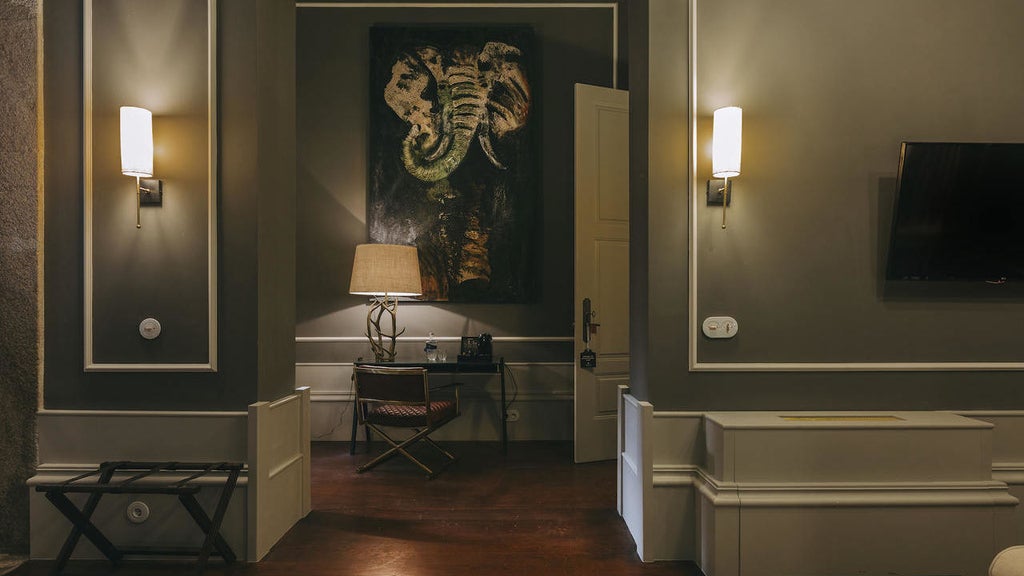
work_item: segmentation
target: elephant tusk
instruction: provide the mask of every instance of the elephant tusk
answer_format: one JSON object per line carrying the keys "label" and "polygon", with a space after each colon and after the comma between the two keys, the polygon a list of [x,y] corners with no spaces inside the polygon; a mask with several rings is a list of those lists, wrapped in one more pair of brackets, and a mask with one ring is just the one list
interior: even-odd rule
{"label": "elephant tusk", "polygon": [[488,131],[481,131],[478,135],[478,139],[484,152],[493,165],[498,169],[505,170],[506,168],[498,159],[493,147]]}

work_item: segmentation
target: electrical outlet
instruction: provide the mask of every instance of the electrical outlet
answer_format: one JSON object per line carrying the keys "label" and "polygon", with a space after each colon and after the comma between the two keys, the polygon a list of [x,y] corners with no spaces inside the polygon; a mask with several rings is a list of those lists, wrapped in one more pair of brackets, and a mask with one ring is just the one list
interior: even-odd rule
{"label": "electrical outlet", "polygon": [[520,414],[518,410],[514,409],[510,409],[506,411],[506,422],[517,422],[520,418]]}
{"label": "electrical outlet", "polygon": [[134,524],[140,524],[145,522],[149,518],[150,510],[147,504],[142,501],[133,501],[128,506],[126,511],[127,519]]}

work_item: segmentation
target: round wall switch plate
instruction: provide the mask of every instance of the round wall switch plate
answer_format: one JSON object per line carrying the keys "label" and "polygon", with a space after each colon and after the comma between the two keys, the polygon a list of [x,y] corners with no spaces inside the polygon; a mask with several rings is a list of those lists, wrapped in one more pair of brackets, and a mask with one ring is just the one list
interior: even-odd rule
{"label": "round wall switch plate", "polygon": [[161,326],[158,320],[151,318],[146,318],[140,323],[139,328],[140,335],[147,340],[151,340],[157,338],[161,332]]}

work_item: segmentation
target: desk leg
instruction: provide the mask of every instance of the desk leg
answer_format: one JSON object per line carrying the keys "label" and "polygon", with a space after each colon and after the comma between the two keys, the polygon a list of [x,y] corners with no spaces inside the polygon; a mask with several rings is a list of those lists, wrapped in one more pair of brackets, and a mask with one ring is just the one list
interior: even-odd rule
{"label": "desk leg", "polygon": [[358,420],[358,415],[356,411],[358,410],[358,404],[353,400],[353,406],[356,410],[353,410],[352,419],[351,436],[350,451],[350,455],[354,455],[357,440]]}
{"label": "desk leg", "polygon": [[503,454],[507,455],[508,447],[507,420],[506,394],[505,373],[505,365],[503,361],[501,361],[498,366],[500,377],[501,401],[500,411],[501,415],[501,433]]}

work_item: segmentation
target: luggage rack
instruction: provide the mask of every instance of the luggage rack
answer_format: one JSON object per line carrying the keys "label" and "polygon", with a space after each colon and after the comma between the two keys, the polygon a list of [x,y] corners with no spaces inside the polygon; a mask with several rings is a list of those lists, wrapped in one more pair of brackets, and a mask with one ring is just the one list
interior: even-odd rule
{"label": "luggage rack", "polygon": [[[197,570],[201,573],[205,568],[210,555],[216,553],[227,563],[234,563],[236,556],[220,533],[220,528],[243,464],[235,462],[217,462],[213,463],[116,461],[102,463],[98,468],[58,483],[43,483],[36,486],[36,492],[45,492],[45,496],[73,525],[51,571],[55,576],[63,570],[81,536],[86,536],[115,566],[127,555],[197,555]],[[92,523],[91,518],[104,494],[130,494],[175,495],[206,537],[200,548],[179,548],[146,546],[132,547],[117,547]],[[195,481],[209,474],[227,472],[213,516],[209,517],[196,499],[196,494],[204,487]],[[66,495],[70,493],[84,493],[90,495],[81,510]],[[186,473],[184,479],[176,476],[164,480],[151,478],[155,473]],[[118,472],[135,474],[112,481]],[[136,482],[147,478],[145,483]]]}

